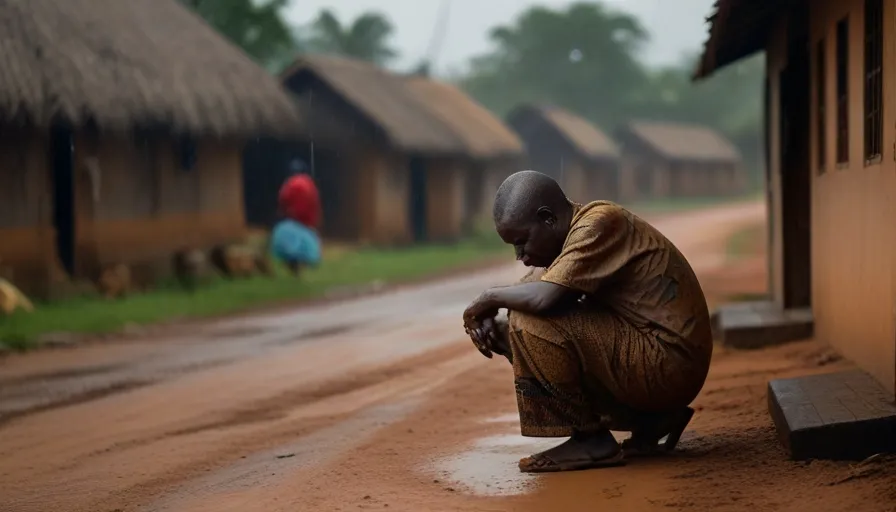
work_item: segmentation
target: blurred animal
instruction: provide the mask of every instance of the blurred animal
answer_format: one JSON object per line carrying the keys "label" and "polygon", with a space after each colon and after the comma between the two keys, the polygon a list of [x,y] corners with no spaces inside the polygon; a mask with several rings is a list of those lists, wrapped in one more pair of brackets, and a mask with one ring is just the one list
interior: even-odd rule
{"label": "blurred animal", "polygon": [[221,274],[227,278],[234,278],[249,277],[253,275],[257,267],[256,258],[256,251],[250,248],[236,245],[232,246],[220,246],[213,249],[210,254],[210,262]]}
{"label": "blurred animal", "polygon": [[203,275],[206,263],[206,257],[203,251],[184,249],[174,254],[172,264],[174,274],[179,283],[186,289],[193,291],[197,286]]}
{"label": "blurred animal", "polygon": [[116,264],[105,268],[101,273],[98,282],[98,288],[102,295],[109,299],[122,298],[132,291],[132,280],[130,268],[123,264]]}
{"label": "blurred animal", "polygon": [[30,300],[16,287],[6,279],[0,278],[0,311],[5,315],[10,315],[17,310],[22,310],[28,312],[33,311],[34,307]]}

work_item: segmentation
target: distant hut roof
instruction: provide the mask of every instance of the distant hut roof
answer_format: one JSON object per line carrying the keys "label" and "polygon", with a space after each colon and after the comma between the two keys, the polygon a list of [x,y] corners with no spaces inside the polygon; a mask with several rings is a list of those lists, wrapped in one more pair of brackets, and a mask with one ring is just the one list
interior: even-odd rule
{"label": "distant hut roof", "polygon": [[3,0],[0,9],[0,122],[44,126],[60,120],[79,127],[91,121],[103,130],[125,130],[138,126],[164,126],[179,132],[221,135],[294,134],[301,127],[298,111],[276,79],[176,0]]}
{"label": "distant hut roof", "polygon": [[526,105],[516,109],[511,117],[528,114],[533,114],[541,118],[552,127],[578,151],[585,157],[595,159],[617,158],[619,154],[618,148],[613,140],[593,124],[581,117],[559,107],[547,106]]}
{"label": "distant hut roof", "polygon": [[740,160],[740,153],[730,141],[713,129],[704,126],[680,123],[644,121],[633,121],[624,126],[621,130],[639,139],[665,158],[678,160],[699,161],[719,161],[734,162]]}
{"label": "distant hut roof", "polygon": [[717,70],[737,61],[763,50],[774,24],[772,22],[783,9],[789,8],[789,2],[767,0],[716,0],[713,12],[707,19],[710,24],[708,39],[705,44],[703,53],[694,72],[694,79],[706,78]]}
{"label": "distant hut roof", "polygon": [[411,90],[405,78],[365,62],[341,57],[315,55],[302,57],[280,76],[285,82],[303,72],[309,72],[327,84],[348,102],[360,111],[383,130],[394,145],[402,150],[443,153],[463,153],[465,149],[462,141],[450,128],[427,109]]}
{"label": "distant hut roof", "polygon": [[412,90],[420,101],[424,104],[438,117],[457,133],[467,147],[467,153],[474,158],[517,157],[524,153],[523,143],[513,131],[484,107],[455,86],[423,77],[412,77],[407,80]]}

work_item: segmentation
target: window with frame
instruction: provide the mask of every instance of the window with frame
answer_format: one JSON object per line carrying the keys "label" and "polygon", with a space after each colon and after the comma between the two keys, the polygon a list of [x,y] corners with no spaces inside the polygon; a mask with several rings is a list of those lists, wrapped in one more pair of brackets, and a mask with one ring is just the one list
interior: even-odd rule
{"label": "window with frame", "polygon": [[849,64],[848,59],[849,39],[848,16],[838,22],[836,28],[836,68],[837,134],[836,142],[837,146],[837,164],[849,162],[849,126],[848,115],[849,111],[848,70]]}
{"label": "window with frame", "polygon": [[825,171],[827,154],[826,119],[826,106],[827,94],[826,79],[827,75],[826,70],[826,42],[823,37],[816,45],[816,70],[816,133],[817,155],[817,167],[820,175]]}
{"label": "window with frame", "polygon": [[865,0],[864,41],[865,62],[864,79],[864,150],[866,162],[875,160],[881,156],[882,148],[882,106],[883,24],[882,20],[883,0]]}

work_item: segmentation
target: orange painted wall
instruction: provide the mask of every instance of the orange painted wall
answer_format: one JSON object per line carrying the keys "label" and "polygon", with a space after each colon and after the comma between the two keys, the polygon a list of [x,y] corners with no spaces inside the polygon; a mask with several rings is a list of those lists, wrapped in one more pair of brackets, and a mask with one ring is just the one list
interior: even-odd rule
{"label": "orange painted wall", "polygon": [[[896,5],[884,1],[883,154],[879,161],[866,163],[864,156],[864,2],[860,0],[829,0],[812,4],[810,43],[812,52],[811,121],[812,197],[812,297],[816,337],[829,344],[874,376],[892,393],[896,387],[896,243],[890,221],[896,214],[896,156],[893,149],[896,138],[896,99],[892,85],[896,79]],[[781,19],[767,48],[767,62],[770,81],[771,219],[779,219],[781,210],[780,183],[779,104],[778,75],[786,64],[785,23]],[[836,164],[835,46],[837,21],[848,14],[849,20],[849,122],[850,144],[849,162]],[[819,173],[817,128],[815,55],[816,44],[823,36],[826,43],[826,162],[825,170]],[[777,301],[783,296],[782,265],[782,229],[776,220],[773,225],[770,258],[771,289]]]}

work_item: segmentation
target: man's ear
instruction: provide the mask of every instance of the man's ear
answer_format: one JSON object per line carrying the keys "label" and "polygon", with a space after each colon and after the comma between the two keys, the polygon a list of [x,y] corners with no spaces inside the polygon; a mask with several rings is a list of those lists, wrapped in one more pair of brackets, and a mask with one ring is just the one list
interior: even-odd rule
{"label": "man's ear", "polygon": [[552,226],[556,223],[557,217],[549,207],[543,206],[538,209],[536,213],[540,221]]}

